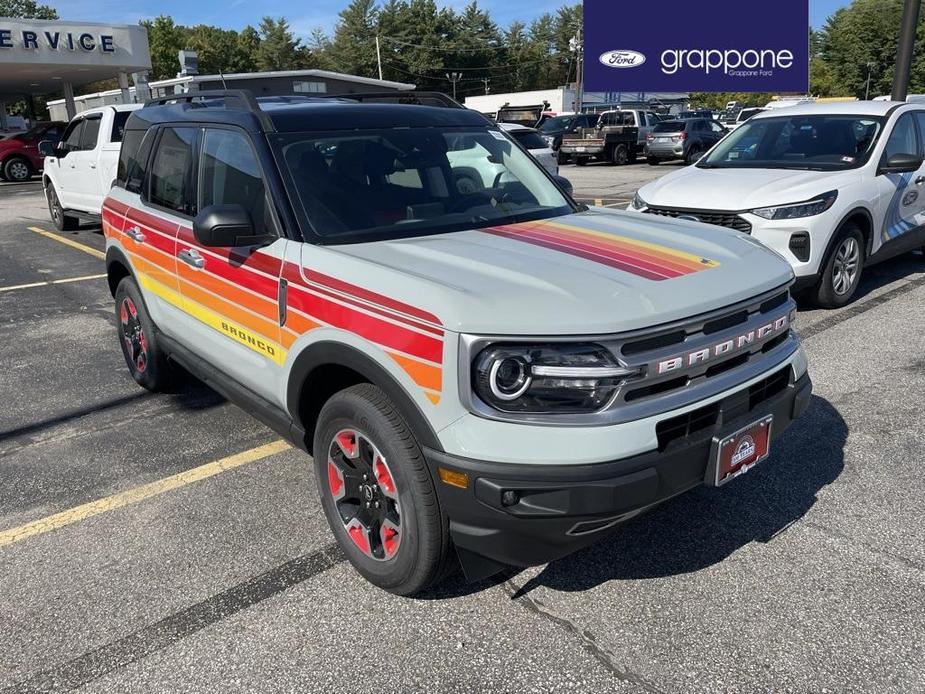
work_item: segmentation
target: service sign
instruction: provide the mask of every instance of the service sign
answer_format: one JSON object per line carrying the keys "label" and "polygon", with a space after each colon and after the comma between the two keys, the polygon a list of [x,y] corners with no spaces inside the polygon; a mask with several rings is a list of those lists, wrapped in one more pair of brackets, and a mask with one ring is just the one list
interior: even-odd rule
{"label": "service sign", "polygon": [[809,92],[809,0],[715,0],[707,2],[619,2],[612,0],[584,0],[584,63],[586,91],[679,92]]}

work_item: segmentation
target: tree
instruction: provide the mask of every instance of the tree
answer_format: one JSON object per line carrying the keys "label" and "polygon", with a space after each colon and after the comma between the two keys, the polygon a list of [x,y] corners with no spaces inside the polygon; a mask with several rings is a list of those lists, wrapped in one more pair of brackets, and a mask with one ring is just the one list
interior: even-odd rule
{"label": "tree", "polygon": [[152,63],[151,77],[152,81],[172,78],[176,76],[179,70],[178,52],[185,47],[188,31],[185,27],[176,25],[171,17],[165,15],[161,15],[152,20],[143,20],[140,24],[147,29],[149,45]]}
{"label": "tree", "polygon": [[263,17],[259,29],[260,43],[257,53],[257,64],[259,69],[267,71],[289,70],[297,67],[300,59],[300,41],[294,38],[287,21],[283,18],[274,19],[270,17]]}
{"label": "tree", "polygon": [[[377,70],[375,48],[375,38],[378,28],[379,11],[376,5],[376,0],[353,0],[346,8],[339,13],[339,20],[336,26],[330,50],[331,61],[334,69],[345,73],[369,77],[377,77]],[[384,47],[384,59],[391,56],[392,43]],[[386,5],[386,9],[395,4],[394,0],[390,0]]]}
{"label": "tree", "polygon": [[9,17],[33,19],[54,20],[59,18],[56,10],[50,6],[38,4],[35,0],[0,0],[0,17]]}
{"label": "tree", "polygon": [[257,70],[258,58],[258,54],[260,43],[260,36],[258,32],[254,27],[248,25],[237,34],[236,43],[236,63],[234,67],[234,72],[245,72]]}

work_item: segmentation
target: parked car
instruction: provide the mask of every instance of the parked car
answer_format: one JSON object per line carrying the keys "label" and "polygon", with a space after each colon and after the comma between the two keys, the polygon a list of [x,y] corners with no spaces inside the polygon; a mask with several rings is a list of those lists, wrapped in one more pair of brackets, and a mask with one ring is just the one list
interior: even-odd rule
{"label": "parked car", "polygon": [[[600,117],[596,114],[583,114],[564,114],[544,121],[538,129],[548,146],[554,150],[558,158],[563,136],[576,132],[580,128],[593,128]],[[563,157],[559,157],[559,164],[566,163]]]}
{"label": "parked car", "polygon": [[116,177],[116,170],[125,124],[131,112],[142,107],[136,104],[106,106],[82,112],[69,123],[59,144],[47,139],[41,142],[41,149],[45,157],[43,179],[43,186],[52,221],[59,230],[76,229],[81,217],[97,220],[101,213],[103,200]]}
{"label": "parked car", "polygon": [[732,112],[723,123],[728,132],[736,129],[753,117],[769,109],[756,106],[755,108],[746,108]]}
{"label": "parked car", "polygon": [[690,119],[667,121],[657,123],[647,137],[647,162],[651,165],[657,165],[663,161],[682,159],[690,165],[726,135],[726,129],[711,118],[690,118]]}
{"label": "parked car", "polygon": [[637,212],[697,219],[750,234],[779,253],[793,265],[799,288],[807,290],[818,305],[832,308],[848,303],[856,291],[866,266],[925,245],[925,150],[925,105],[871,101],[797,106],[758,114],[722,141],[694,166],[673,172],[639,189],[630,207]]}
{"label": "parked car", "polygon": [[653,112],[637,110],[610,110],[600,114],[596,126],[588,128],[579,128],[574,132],[564,136],[560,150],[563,158],[574,160],[576,164],[583,165],[592,160],[607,161],[617,165],[622,165],[635,162],[638,156],[645,151],[647,135],[660,120],[658,115]]}
{"label": "parked car", "polygon": [[514,124],[500,124],[502,129],[529,152],[551,175],[556,176],[560,170],[556,154],[536,129]]}
{"label": "parked car", "polygon": [[[758,244],[724,237],[705,225],[581,207],[570,201],[536,162],[495,125],[467,109],[360,103],[259,104],[246,92],[230,92],[224,107],[187,108],[197,95],[169,96],[130,115],[115,182],[103,206],[107,274],[114,297],[118,340],[133,379],[149,390],[167,389],[177,362],[313,455],[317,494],[336,540],[356,570],[376,585],[398,594],[414,594],[446,576],[458,560],[472,581],[514,566],[546,563],[605,537],[609,528],[699,484],[721,486],[768,457],[769,446],[809,404],[811,389],[804,352],[790,326],[792,270],[779,256]],[[452,152],[474,141],[491,156],[468,159],[497,182],[473,193],[456,190]]]}
{"label": "parked car", "polygon": [[44,163],[38,148],[39,141],[45,140],[56,142],[60,139],[66,125],[62,122],[43,122],[26,132],[13,135],[0,139],[0,179],[16,182],[26,181],[42,171]]}

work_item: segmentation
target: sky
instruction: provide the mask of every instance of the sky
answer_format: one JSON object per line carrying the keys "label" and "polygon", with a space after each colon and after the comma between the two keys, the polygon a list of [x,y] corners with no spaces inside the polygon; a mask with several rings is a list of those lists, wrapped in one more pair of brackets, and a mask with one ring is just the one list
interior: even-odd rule
{"label": "sky", "polygon": [[[283,16],[288,20],[296,35],[303,37],[308,36],[314,28],[319,27],[331,34],[339,13],[350,0],[308,0],[303,2],[288,0],[183,0],[43,0],[56,8],[61,19],[122,23],[134,23],[141,19],[163,14],[171,15],[177,23],[186,25],[209,24],[231,29],[242,29],[246,24],[257,25],[263,16]],[[527,22],[546,11],[554,11],[569,0],[479,0],[479,5],[489,10],[497,23],[503,27],[518,19]],[[840,7],[850,4],[850,0],[809,0],[812,27],[820,27],[832,12]],[[437,0],[438,4],[462,9],[470,0]],[[748,0],[744,0],[741,6],[747,6]]]}

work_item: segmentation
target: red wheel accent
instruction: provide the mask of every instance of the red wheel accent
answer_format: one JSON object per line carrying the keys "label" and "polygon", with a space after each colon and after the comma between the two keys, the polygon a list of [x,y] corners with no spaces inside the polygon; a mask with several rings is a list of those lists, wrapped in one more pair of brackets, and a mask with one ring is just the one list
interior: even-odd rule
{"label": "red wheel accent", "polygon": [[128,324],[128,314],[125,303],[124,301],[120,307],[120,320],[123,325]]}
{"label": "red wheel accent", "polygon": [[355,458],[357,454],[357,437],[355,432],[351,431],[343,431],[338,434],[336,438],[336,442],[343,452],[348,458]]}
{"label": "red wheel accent", "polygon": [[358,523],[360,522],[354,522],[347,529],[348,534],[356,545],[364,554],[371,555],[368,536],[363,526]]}
{"label": "red wheel accent", "polygon": [[339,499],[343,495],[344,489],[344,482],[342,473],[333,462],[329,461],[328,464],[328,480],[330,488],[335,500]]}
{"label": "red wheel accent", "polygon": [[389,523],[385,523],[380,531],[381,541],[386,558],[391,558],[397,550],[400,542],[399,529]]}
{"label": "red wheel accent", "polygon": [[374,470],[377,481],[385,493],[389,495],[395,495],[395,485],[390,472],[381,457],[377,456],[374,463]]}

